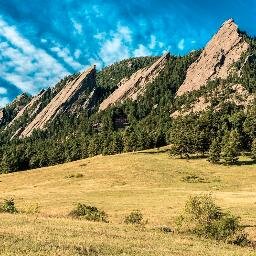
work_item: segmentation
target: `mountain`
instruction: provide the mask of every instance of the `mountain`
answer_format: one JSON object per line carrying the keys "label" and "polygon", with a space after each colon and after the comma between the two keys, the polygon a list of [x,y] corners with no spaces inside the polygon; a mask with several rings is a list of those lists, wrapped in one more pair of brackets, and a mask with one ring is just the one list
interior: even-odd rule
{"label": "mountain", "polygon": [[185,56],[174,56],[167,53],[160,57],[144,57],[127,59],[109,66],[98,72],[95,66],[88,69],[83,72],[68,76],[63,79],[53,87],[42,91],[37,95],[33,97],[23,94],[0,111],[0,166],[3,172],[7,172],[38,167],[75,160],[99,154],[113,154],[162,146],[171,143],[181,143],[180,148],[187,153],[208,151],[211,144],[215,137],[222,139],[233,130],[238,131],[241,141],[240,145],[241,150],[249,150],[255,137],[256,114],[255,103],[256,81],[256,40],[240,30],[231,18],[223,24],[204,49],[192,52]]}
{"label": "mountain", "polygon": [[231,18],[225,22],[221,27],[218,32],[210,41],[202,52],[197,61],[192,64],[189,68],[185,80],[178,90],[177,95],[180,96],[187,92],[188,92],[200,89],[200,87],[204,85],[210,80],[214,80],[218,78],[225,79],[229,76],[231,72],[236,72],[236,70],[232,70],[233,64],[241,58],[242,54],[246,52],[250,46],[243,37],[239,33],[237,26]]}

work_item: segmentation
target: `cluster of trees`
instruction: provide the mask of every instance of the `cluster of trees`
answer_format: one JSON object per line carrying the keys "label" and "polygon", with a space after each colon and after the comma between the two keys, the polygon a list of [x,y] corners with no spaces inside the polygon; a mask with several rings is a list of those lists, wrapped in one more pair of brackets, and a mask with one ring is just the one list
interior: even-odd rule
{"label": "cluster of trees", "polygon": [[193,114],[183,117],[177,118],[172,125],[170,136],[170,141],[173,145],[172,152],[173,154],[188,158],[191,154],[198,153],[204,155],[207,151],[208,155],[209,161],[216,163],[223,159],[225,163],[232,164],[237,163],[240,152],[243,151],[250,152],[252,159],[255,159],[256,131],[256,105],[254,105],[245,112],[234,104],[230,103],[225,103],[222,108],[217,111],[214,108],[200,114]]}

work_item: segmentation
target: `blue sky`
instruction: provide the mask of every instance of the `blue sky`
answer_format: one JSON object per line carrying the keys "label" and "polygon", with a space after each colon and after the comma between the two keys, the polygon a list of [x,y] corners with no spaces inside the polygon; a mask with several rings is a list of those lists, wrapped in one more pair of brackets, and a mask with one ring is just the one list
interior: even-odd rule
{"label": "blue sky", "polygon": [[246,30],[251,35],[256,35],[256,0],[217,0],[213,1],[201,0],[135,0],[120,1],[116,0],[83,0],[0,0],[0,107],[11,101],[20,93],[25,91],[31,94],[37,93],[42,89],[53,85],[61,78],[67,74],[82,70],[95,63],[98,69],[122,59],[134,56],[159,55],[168,49],[172,54],[183,55],[194,49],[202,48],[226,19],[233,18],[242,30]]}

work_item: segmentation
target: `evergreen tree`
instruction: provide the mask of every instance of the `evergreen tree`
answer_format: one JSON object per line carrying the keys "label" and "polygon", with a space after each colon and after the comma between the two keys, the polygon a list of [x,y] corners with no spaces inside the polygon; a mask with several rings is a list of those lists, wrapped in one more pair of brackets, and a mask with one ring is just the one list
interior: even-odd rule
{"label": "evergreen tree", "polygon": [[218,139],[214,139],[210,146],[209,151],[208,160],[212,163],[218,163],[220,160],[221,153],[221,149],[220,144]]}
{"label": "evergreen tree", "polygon": [[237,131],[236,130],[232,130],[229,135],[230,136],[225,136],[224,138],[222,150],[222,154],[223,158],[227,164],[234,164],[238,162],[239,150],[239,144],[240,146],[239,139],[239,135]]}

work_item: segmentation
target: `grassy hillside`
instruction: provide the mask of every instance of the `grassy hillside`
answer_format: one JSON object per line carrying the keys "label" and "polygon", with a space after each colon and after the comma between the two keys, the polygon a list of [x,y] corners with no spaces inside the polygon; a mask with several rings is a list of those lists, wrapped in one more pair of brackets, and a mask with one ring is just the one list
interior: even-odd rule
{"label": "grassy hillside", "polygon": [[[182,210],[186,201],[190,195],[204,192],[212,193],[219,205],[237,215],[241,216],[242,223],[249,226],[247,230],[251,238],[256,240],[256,165],[251,163],[246,157],[242,159],[244,164],[240,166],[226,166],[212,165],[204,159],[181,160],[169,157],[167,152],[152,151],[125,154],[105,157],[100,156],[61,165],[23,172],[0,175],[0,200],[13,197],[19,210],[27,212],[38,204],[40,213],[6,214],[0,214],[1,223],[0,228],[0,255],[190,255],[256,255],[252,249],[229,245],[224,243],[201,239],[197,237],[172,233],[164,233],[157,227],[166,225],[170,227],[175,227],[175,218]],[[93,205],[105,211],[109,216],[109,223],[97,223],[73,219],[67,216],[77,202]],[[135,209],[140,209],[148,223],[143,227],[139,227],[123,224],[124,216]]]}

